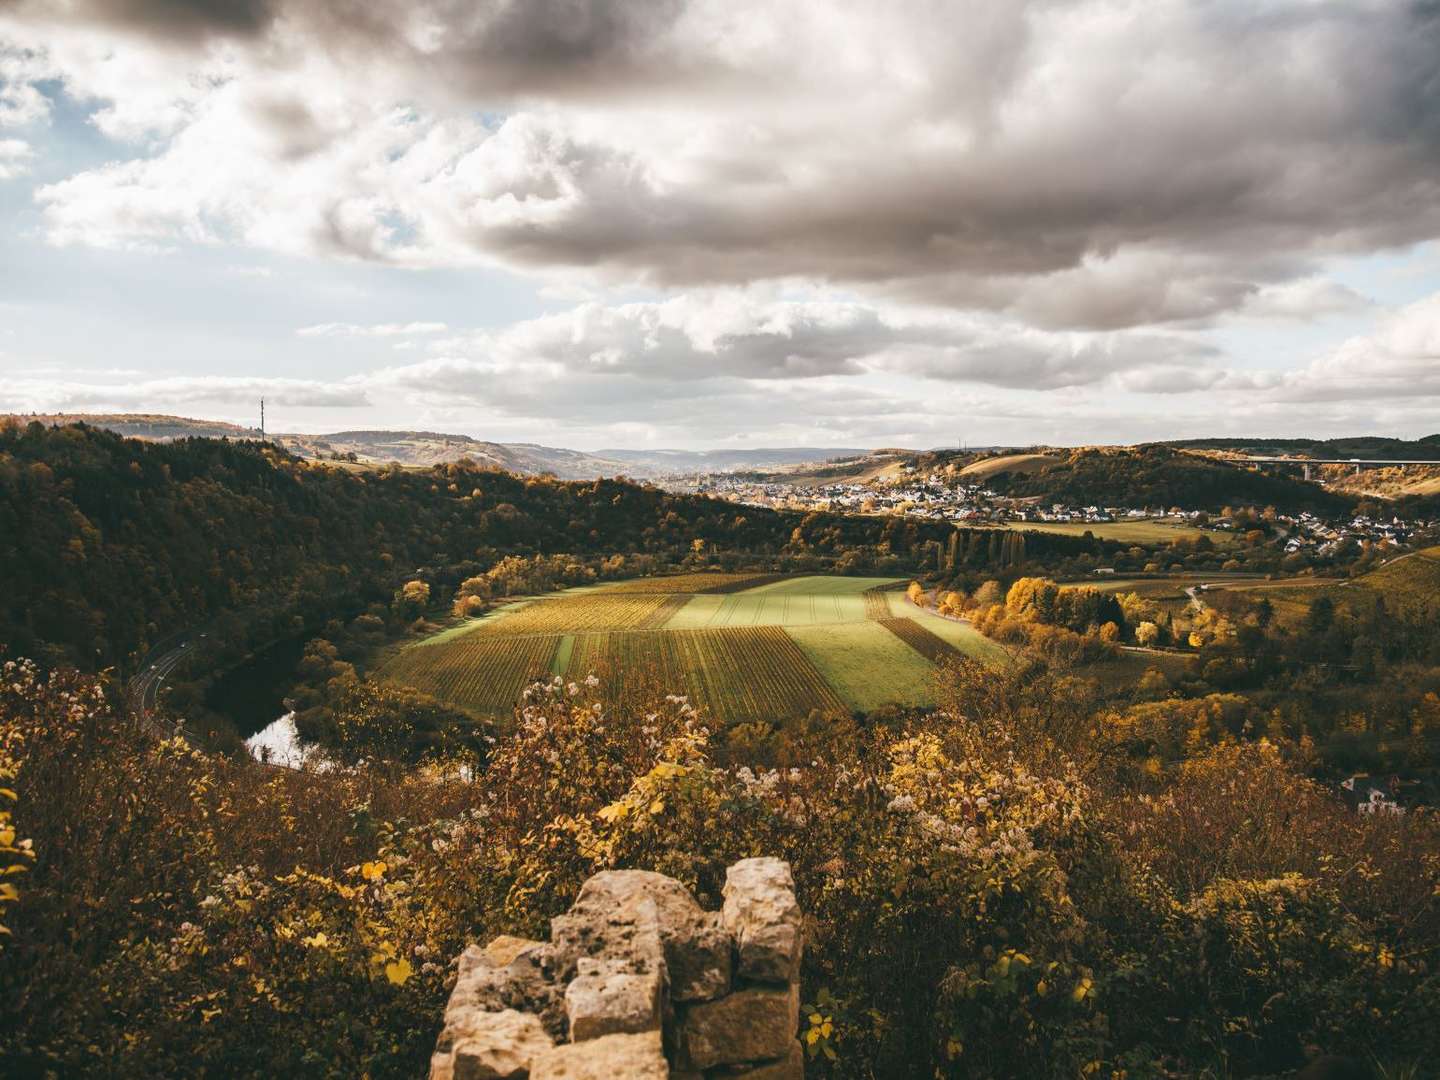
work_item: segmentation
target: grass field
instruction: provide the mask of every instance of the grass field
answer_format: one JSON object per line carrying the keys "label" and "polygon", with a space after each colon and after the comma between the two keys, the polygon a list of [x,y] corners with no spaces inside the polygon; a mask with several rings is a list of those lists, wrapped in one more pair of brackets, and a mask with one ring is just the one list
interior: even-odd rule
{"label": "grass field", "polygon": [[738,593],[726,595],[696,595],[669,620],[666,629],[692,629],[749,626],[810,626],[864,622],[867,617],[867,590],[894,583],[896,579],[852,577],[800,576],[777,581]]}
{"label": "grass field", "polygon": [[1218,547],[1234,546],[1239,540],[1233,533],[1203,529],[1193,526],[1151,519],[1109,522],[1032,522],[1016,521],[1005,523],[1004,528],[1020,531],[1036,531],[1071,536],[1083,536],[1087,531],[1099,538],[1141,544],[1165,543],[1181,538],[1193,540],[1203,536],[1208,537]]}
{"label": "grass field", "polygon": [[932,677],[937,663],[960,654],[998,662],[1004,651],[967,625],[914,608],[896,588],[902,578],[691,574],[587,587],[519,601],[403,649],[380,669],[380,676],[417,687],[475,713],[502,715],[510,711],[528,679],[557,674],[574,680],[594,672],[610,694],[684,692],[721,724],[802,715],[814,709],[831,712],[868,711],[886,704],[926,705],[933,701]]}
{"label": "grass field", "polygon": [[877,622],[860,621],[851,623],[822,626],[791,626],[784,631],[851,710],[869,711],[895,701],[919,705],[933,704],[934,665]]}
{"label": "grass field", "polygon": [[984,459],[971,463],[960,470],[960,475],[973,480],[984,480],[1004,472],[1027,475],[1045,471],[1060,463],[1058,458],[1050,455],[1036,454],[1013,454]]}

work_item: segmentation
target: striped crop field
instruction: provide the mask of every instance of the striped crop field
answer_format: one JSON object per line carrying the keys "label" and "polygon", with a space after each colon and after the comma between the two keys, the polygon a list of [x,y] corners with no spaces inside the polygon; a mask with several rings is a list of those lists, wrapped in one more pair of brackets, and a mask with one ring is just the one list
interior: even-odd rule
{"label": "striped crop field", "polygon": [[692,702],[725,725],[748,720],[776,720],[818,711],[835,714],[850,711],[790,638],[778,627],[660,632],[619,632],[578,636],[567,673],[572,679],[592,672],[610,680],[623,679],[628,671],[686,694]]}
{"label": "striped crop field", "polygon": [[802,716],[813,710],[832,713],[874,710],[885,704],[922,705],[933,703],[936,660],[957,652],[988,661],[1003,652],[967,624],[935,616],[910,604],[899,590],[907,579],[813,575],[732,575],[699,573],[589,586],[515,602],[475,620],[460,623],[400,652],[379,671],[382,677],[408,684],[476,713],[508,715],[530,678],[597,674],[606,698],[642,707],[666,693],[685,694],[718,724]]}
{"label": "striped crop field", "polygon": [[886,618],[878,621],[880,625],[894,634],[921,655],[933,663],[940,663],[963,656],[961,652],[951,644],[910,618]]}
{"label": "striped crop field", "polygon": [[475,714],[508,714],[520,698],[526,685],[549,674],[560,637],[536,635],[510,637],[470,634],[438,644],[416,644],[402,650],[378,672],[381,678],[413,687]]}
{"label": "striped crop field", "polygon": [[769,574],[710,572],[698,572],[682,574],[643,578],[604,585],[604,591],[608,593],[635,593],[692,594],[735,592],[765,584],[786,576]]}
{"label": "striped crop field", "polygon": [[564,593],[538,599],[492,617],[479,620],[476,632],[483,636],[569,633],[597,630],[641,628],[651,622],[670,602],[665,594],[613,594],[609,588],[567,597]]}

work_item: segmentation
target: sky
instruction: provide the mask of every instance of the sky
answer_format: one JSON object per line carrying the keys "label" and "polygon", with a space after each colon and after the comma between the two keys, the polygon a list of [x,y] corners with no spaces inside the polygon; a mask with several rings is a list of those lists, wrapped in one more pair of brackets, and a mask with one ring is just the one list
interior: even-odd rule
{"label": "sky", "polygon": [[263,395],[271,431],[415,428],[578,448],[1090,444],[1220,435],[1428,435],[1440,428],[1440,4],[1430,0],[365,0],[0,0],[0,412],[155,412],[255,423]]}

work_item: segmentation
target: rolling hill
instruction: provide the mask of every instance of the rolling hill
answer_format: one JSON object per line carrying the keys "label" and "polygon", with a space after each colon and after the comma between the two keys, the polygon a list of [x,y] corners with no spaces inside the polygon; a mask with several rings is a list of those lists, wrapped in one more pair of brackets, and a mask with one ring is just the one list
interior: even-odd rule
{"label": "rolling hill", "polygon": [[1085,448],[1059,453],[1054,464],[1036,472],[1031,462],[1035,455],[1025,455],[1026,467],[1000,470],[985,478],[987,486],[1003,495],[1072,504],[1182,507],[1217,510],[1226,505],[1274,506],[1283,512],[1311,511],[1325,515],[1343,514],[1354,508],[1355,498],[1294,477],[1266,474],[1236,463],[1159,445],[1135,447]]}
{"label": "rolling hill", "polygon": [[[370,465],[397,463],[421,468],[463,460],[529,475],[551,474],[561,479],[592,479],[622,475],[643,478],[677,474],[791,467],[868,453],[858,449],[789,447],[698,451],[666,449],[581,451],[529,443],[499,443],[456,434],[400,430],[350,430],[324,434],[268,433],[267,439],[304,458],[350,461]],[[22,423],[39,422],[50,426],[83,423],[128,437],[157,441],[191,438],[259,439],[260,429],[225,422],[156,414],[17,414],[7,417]]]}

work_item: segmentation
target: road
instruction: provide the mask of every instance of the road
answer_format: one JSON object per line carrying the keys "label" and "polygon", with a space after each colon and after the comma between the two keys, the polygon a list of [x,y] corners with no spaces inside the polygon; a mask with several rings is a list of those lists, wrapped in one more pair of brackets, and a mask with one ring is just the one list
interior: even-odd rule
{"label": "road", "polygon": [[194,642],[188,635],[174,640],[167,651],[147,659],[143,668],[129,683],[129,698],[132,709],[146,722],[165,735],[173,734],[168,724],[162,724],[156,717],[159,701],[159,695],[166,679],[186,658],[194,646]]}

